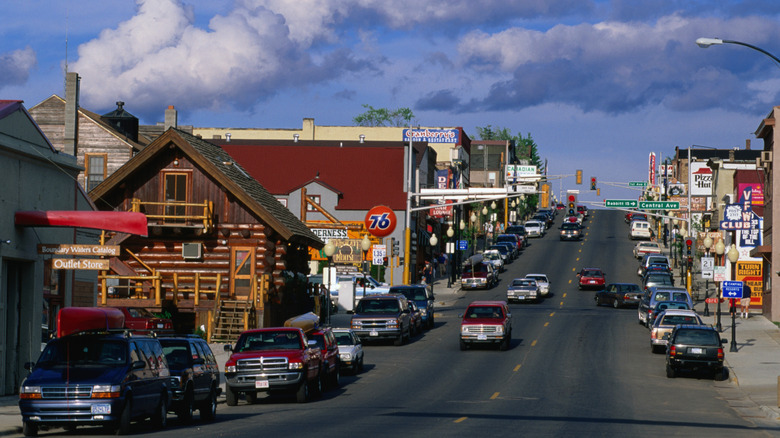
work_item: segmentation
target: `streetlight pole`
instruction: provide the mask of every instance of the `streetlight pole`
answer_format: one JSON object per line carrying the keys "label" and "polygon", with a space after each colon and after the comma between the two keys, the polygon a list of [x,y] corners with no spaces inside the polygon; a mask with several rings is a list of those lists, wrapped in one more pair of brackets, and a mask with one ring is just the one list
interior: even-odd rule
{"label": "streetlight pole", "polygon": [[708,48],[713,45],[732,44],[744,46],[752,49],[762,53],[769,57],[780,67],[780,60],[774,55],[756,46],[747,43],[731,40],[727,40],[716,38],[709,38],[704,37],[696,39],[696,43],[700,48]]}
{"label": "streetlight pole", "polygon": [[[706,257],[710,258],[710,248],[712,247],[713,241],[711,237],[708,234],[703,241],[703,245],[705,250]],[[705,281],[705,306],[703,314],[705,316],[709,316],[708,297],[709,299],[708,281],[708,277]]]}
{"label": "streetlight pole", "polygon": [[[732,317],[731,338],[730,352],[738,352],[736,340],[736,299],[732,298],[731,297],[730,302],[732,310],[731,315]],[[737,243],[733,242],[727,256],[732,266],[732,277],[733,275],[733,271],[736,263],[739,259],[739,253],[736,248],[736,244]]]}
{"label": "streetlight pole", "polygon": [[324,253],[327,258],[327,293],[325,305],[327,309],[326,312],[326,316],[325,320],[328,325],[330,324],[331,308],[331,291],[332,287],[333,273],[331,269],[332,257],[335,252],[335,245],[329,241],[325,245],[323,249]]}
{"label": "streetlight pole", "polygon": [[[716,328],[718,332],[722,332],[721,317],[721,308],[722,290],[721,283],[719,283],[718,286],[716,318]],[[725,246],[722,239],[716,243],[715,248],[716,253],[718,256],[718,267],[723,261],[723,256],[725,252]]]}
{"label": "streetlight pole", "polygon": [[[371,242],[366,234],[364,237],[361,242],[361,247],[363,255],[363,273],[364,277],[363,286],[363,297],[366,297],[367,269],[367,254],[371,246]],[[354,300],[353,302],[353,309],[356,306]],[[353,295],[353,300],[355,297]]]}
{"label": "streetlight pole", "polygon": [[[438,240],[435,234],[431,234],[431,236],[429,240],[429,243],[431,247],[432,252],[433,252],[433,248],[437,245],[438,241]],[[433,294],[435,278],[432,274],[430,284],[431,289],[431,293]]]}

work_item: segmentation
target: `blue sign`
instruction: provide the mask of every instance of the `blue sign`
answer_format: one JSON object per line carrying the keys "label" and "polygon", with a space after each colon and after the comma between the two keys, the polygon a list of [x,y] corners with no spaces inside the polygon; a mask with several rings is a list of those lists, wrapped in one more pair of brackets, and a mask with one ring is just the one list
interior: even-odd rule
{"label": "blue sign", "polygon": [[743,281],[723,281],[722,284],[722,296],[725,298],[742,298],[743,286]]}
{"label": "blue sign", "polygon": [[468,245],[467,240],[459,240],[458,243],[458,249],[461,250],[466,250],[468,249]]}

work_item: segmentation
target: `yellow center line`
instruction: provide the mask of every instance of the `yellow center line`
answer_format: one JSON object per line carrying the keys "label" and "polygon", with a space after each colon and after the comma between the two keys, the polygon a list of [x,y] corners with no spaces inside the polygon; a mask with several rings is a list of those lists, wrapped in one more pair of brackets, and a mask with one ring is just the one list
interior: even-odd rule
{"label": "yellow center line", "polygon": [[576,271],[576,267],[574,268],[572,268],[572,272],[575,272]]}
{"label": "yellow center line", "polygon": [[519,364],[515,367],[514,367],[513,371],[515,372],[519,371],[522,365],[523,364]]}
{"label": "yellow center line", "polygon": [[552,312],[552,314],[551,312],[549,316],[552,317],[554,316],[555,312]]}
{"label": "yellow center line", "polygon": [[572,282],[571,278],[569,281],[569,284],[573,283]]}
{"label": "yellow center line", "polygon": [[578,257],[577,256],[576,261],[579,261],[581,259]]}
{"label": "yellow center line", "polygon": [[549,324],[549,322],[545,322],[544,327],[547,327]]}
{"label": "yellow center line", "polygon": [[535,341],[532,341],[531,345],[532,347],[536,345],[537,344],[537,340],[533,340]]}
{"label": "yellow center line", "polygon": [[564,303],[563,302],[562,300],[560,303],[561,308],[562,307]]}
{"label": "yellow center line", "polygon": [[582,249],[579,249],[578,252],[581,253],[582,251]]}
{"label": "yellow center line", "polygon": [[457,419],[453,422],[455,423],[459,423],[464,421],[469,417],[461,417]]}
{"label": "yellow center line", "polygon": [[565,292],[563,295],[563,297],[564,299],[567,295]]}
{"label": "yellow center line", "polygon": [[495,392],[490,398],[491,400],[495,400],[499,396],[499,392]]}

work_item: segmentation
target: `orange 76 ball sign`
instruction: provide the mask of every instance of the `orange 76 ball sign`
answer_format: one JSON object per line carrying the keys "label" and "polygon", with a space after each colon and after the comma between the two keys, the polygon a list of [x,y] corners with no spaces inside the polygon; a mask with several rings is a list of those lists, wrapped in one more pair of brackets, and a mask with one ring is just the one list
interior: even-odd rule
{"label": "orange 76 ball sign", "polygon": [[377,237],[385,237],[391,234],[395,229],[397,222],[395,214],[389,207],[380,205],[372,208],[366,214],[364,222],[368,232]]}

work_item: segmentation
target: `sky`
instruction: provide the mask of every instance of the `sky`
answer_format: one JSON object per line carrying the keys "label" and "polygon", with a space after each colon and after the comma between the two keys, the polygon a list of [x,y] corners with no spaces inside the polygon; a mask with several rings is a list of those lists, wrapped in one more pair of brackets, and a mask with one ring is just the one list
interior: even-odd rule
{"label": "sky", "polygon": [[[701,36],[744,42],[780,56],[780,2],[773,0],[133,0],[3,0],[0,4],[0,99],[23,100],[28,109],[54,94],[64,97],[64,71],[78,72],[81,77],[81,106],[100,115],[112,111],[119,101],[144,124],[160,123],[169,104],[177,107],[180,124],[202,127],[301,128],[303,118],[315,118],[315,125],[347,125],[369,105],[378,108],[411,108],[419,126],[460,126],[475,140],[478,127],[504,128],[535,140],[555,191],[580,188],[580,200],[635,199],[640,194],[621,187],[630,181],[647,180],[649,152],[656,152],[659,160],[691,145],[725,148],[764,147],[753,133],[775,104],[780,104],[780,67],[768,55],[731,43],[702,50],[694,41]],[[586,184],[595,176],[602,193],[598,198]],[[582,168],[585,184],[576,187],[573,174]]]}

